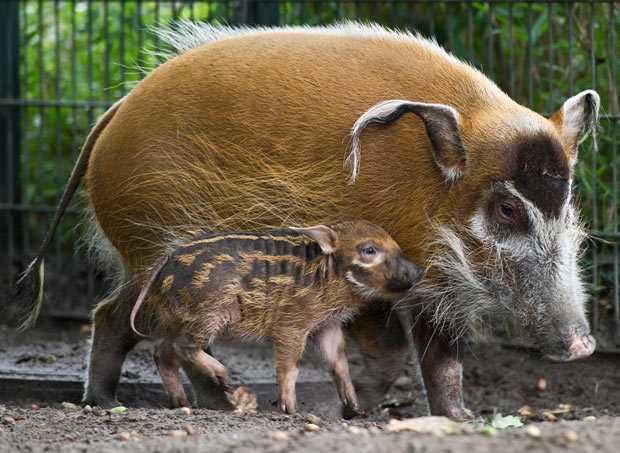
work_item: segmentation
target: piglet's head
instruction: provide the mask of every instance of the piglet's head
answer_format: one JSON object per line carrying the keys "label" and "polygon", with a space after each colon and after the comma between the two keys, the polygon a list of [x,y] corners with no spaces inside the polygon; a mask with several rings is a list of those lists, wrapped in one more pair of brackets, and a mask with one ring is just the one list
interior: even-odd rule
{"label": "piglet's head", "polygon": [[307,228],[298,228],[297,231],[310,237],[318,243],[324,254],[333,256],[334,267],[338,275],[342,276],[353,288],[356,293],[367,299],[397,299],[412,288],[422,278],[422,270],[403,254],[399,246],[385,230],[377,225],[364,221],[354,221],[331,226],[319,225]]}

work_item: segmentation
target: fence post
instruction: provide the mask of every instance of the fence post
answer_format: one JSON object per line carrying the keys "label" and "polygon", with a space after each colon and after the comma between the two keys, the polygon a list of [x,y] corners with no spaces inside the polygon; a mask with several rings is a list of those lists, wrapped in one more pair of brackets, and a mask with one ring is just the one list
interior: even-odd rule
{"label": "fence post", "polygon": [[8,258],[8,265],[11,269],[14,248],[19,236],[20,238],[18,217],[12,206],[19,202],[20,194],[18,183],[19,166],[20,122],[20,113],[19,106],[16,102],[19,98],[19,0],[0,1],[0,69],[0,121],[0,204],[4,204],[4,209],[0,209],[0,249]]}
{"label": "fence post", "polygon": [[242,0],[241,4],[241,8],[243,12],[242,17],[242,22],[248,25],[279,25],[279,0]]}

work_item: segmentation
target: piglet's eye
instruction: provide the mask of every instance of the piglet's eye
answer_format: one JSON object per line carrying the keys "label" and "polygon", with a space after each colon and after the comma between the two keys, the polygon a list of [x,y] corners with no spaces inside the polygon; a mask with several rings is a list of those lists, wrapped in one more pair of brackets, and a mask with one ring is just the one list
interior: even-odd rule
{"label": "piglet's eye", "polygon": [[377,251],[375,247],[373,246],[366,246],[361,249],[362,254],[366,256],[372,256],[376,255]]}

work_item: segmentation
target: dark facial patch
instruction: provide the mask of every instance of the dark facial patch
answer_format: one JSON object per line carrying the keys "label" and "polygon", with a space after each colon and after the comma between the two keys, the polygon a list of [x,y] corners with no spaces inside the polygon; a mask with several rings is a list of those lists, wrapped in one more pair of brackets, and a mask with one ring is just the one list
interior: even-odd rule
{"label": "dark facial patch", "polygon": [[546,134],[541,134],[534,137],[524,138],[513,145],[514,153],[513,168],[511,168],[512,178],[515,183],[515,188],[541,210],[546,217],[558,217],[569,193],[569,187],[570,167],[566,156],[559,142]]}

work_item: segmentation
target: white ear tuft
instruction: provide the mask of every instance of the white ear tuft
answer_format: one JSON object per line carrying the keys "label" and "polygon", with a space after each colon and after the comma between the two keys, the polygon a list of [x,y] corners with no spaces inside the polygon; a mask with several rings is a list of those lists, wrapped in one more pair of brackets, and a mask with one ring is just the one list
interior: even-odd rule
{"label": "white ear tuft", "polygon": [[597,126],[599,113],[600,97],[597,92],[590,90],[585,90],[565,101],[563,105],[551,118],[560,128],[563,141],[568,148],[567,152],[572,165],[575,163],[577,155],[577,148]]}
{"label": "white ear tuft", "polygon": [[387,100],[378,103],[361,115],[352,127],[350,150],[344,164],[351,169],[351,182],[354,183],[359,173],[361,154],[361,135],[366,127],[373,124],[380,125],[392,124],[404,114],[410,112],[421,118],[424,123],[428,137],[431,142],[434,159],[448,182],[453,182],[457,180],[463,175],[466,159],[466,153],[461,138],[459,127],[460,117],[457,111],[452,107],[447,105],[426,103],[403,100]]}

